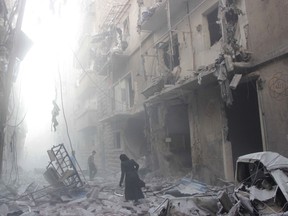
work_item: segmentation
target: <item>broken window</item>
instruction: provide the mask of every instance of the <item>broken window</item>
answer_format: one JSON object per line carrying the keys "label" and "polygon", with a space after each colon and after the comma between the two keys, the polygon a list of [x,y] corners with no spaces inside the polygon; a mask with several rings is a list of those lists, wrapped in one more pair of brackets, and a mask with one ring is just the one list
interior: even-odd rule
{"label": "broken window", "polygon": [[116,132],[114,134],[114,148],[116,149],[120,149],[121,147],[121,136],[120,131]]}
{"label": "broken window", "polygon": [[167,42],[163,47],[164,55],[163,53],[164,60],[166,67],[170,69],[171,70],[173,70],[174,67],[179,66],[180,62],[179,57],[179,45],[177,33],[172,36],[172,45],[171,47],[171,43]]}
{"label": "broken window", "polygon": [[219,24],[217,23],[218,19],[218,5],[216,8],[209,13],[208,13],[206,17],[207,17],[208,26],[210,38],[210,46],[212,46],[220,40],[222,36],[221,28]]}
{"label": "broken window", "polygon": [[131,75],[129,75],[124,78],[116,85],[114,87],[114,94],[113,109],[117,111],[125,111],[129,108],[133,106],[134,102],[134,95],[132,87],[132,80]]}

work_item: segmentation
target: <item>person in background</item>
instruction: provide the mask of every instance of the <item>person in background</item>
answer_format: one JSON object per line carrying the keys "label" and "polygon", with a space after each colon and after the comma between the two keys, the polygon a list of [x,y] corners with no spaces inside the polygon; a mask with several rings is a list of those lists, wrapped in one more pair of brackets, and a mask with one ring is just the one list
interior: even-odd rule
{"label": "person in background", "polygon": [[97,151],[93,150],[91,155],[88,157],[88,161],[89,175],[90,180],[93,180],[97,172],[97,169],[94,161],[94,157],[96,153],[96,152]]}
{"label": "person in background", "polygon": [[126,201],[130,200],[134,200],[134,204],[137,205],[138,203],[138,199],[144,198],[144,195],[141,189],[141,187],[145,187],[145,183],[139,178],[138,173],[139,165],[132,159],[130,160],[125,154],[121,154],[120,156],[121,166],[121,176],[119,186],[122,187],[122,184],[125,177],[125,199]]}
{"label": "person in background", "polygon": [[70,158],[71,162],[70,168],[71,167],[72,168],[73,167],[72,164],[73,164],[76,170],[76,163],[77,165],[76,161],[75,150],[72,150]]}

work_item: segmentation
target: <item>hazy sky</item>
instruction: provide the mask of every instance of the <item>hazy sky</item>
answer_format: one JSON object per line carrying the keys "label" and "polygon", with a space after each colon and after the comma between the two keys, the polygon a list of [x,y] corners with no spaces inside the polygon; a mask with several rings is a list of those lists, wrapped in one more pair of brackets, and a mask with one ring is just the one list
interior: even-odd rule
{"label": "hazy sky", "polygon": [[[76,42],[80,18],[77,5],[79,1],[75,0],[70,0],[64,5],[64,1],[56,1],[55,5],[52,7],[49,0],[27,0],[22,29],[33,42],[33,46],[27,54],[24,60],[21,64],[18,80],[22,82],[22,97],[26,104],[25,109],[28,110],[26,120],[28,127],[28,134],[26,144],[26,163],[28,157],[31,165],[35,164],[35,160],[43,155],[46,157],[46,150],[51,146],[58,144],[53,142],[58,134],[51,131],[51,120],[52,102],[55,98],[56,94],[55,90],[57,90],[57,100],[59,105],[60,98],[59,85],[58,65],[65,61],[72,56],[72,50]],[[63,78],[66,71],[61,71]]]}

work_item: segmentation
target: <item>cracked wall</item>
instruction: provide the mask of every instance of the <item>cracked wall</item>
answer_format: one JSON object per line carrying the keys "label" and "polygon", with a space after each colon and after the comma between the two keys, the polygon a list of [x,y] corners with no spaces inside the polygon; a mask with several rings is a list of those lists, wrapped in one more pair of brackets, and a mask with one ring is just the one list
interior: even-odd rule
{"label": "cracked wall", "polygon": [[260,74],[258,81],[258,99],[261,107],[262,129],[262,138],[264,141],[264,150],[266,150],[278,152],[287,157],[288,155],[288,132],[288,107],[287,103],[288,97],[287,91],[288,79],[288,61],[287,57],[279,61],[274,62],[267,66],[259,69],[258,73]]}

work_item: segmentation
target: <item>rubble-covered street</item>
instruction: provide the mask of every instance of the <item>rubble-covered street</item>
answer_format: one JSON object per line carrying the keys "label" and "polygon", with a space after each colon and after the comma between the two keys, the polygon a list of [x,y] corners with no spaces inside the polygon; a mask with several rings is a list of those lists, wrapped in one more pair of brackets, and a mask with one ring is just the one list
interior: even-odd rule
{"label": "rubble-covered street", "polygon": [[[209,187],[202,183],[195,181],[188,177],[180,178],[171,178],[149,177],[145,179],[147,183],[143,191],[146,197],[140,200],[136,206],[132,201],[126,202],[123,196],[123,188],[118,187],[118,180],[121,175],[108,175],[104,177],[96,177],[94,181],[88,181],[82,188],[53,188],[46,185],[43,181],[39,181],[42,176],[38,176],[38,182],[42,182],[42,184],[37,183],[37,177],[32,184],[24,184],[17,188],[13,188],[9,190],[7,186],[1,184],[1,208],[0,215],[8,215],[12,216],[23,215],[54,215],[65,216],[120,215],[175,215],[171,213],[166,214],[168,203],[177,207],[173,211],[183,215],[206,215],[215,214],[217,207],[215,197],[219,189]],[[196,199],[190,200],[191,194]],[[231,186],[224,189],[231,190]],[[16,193],[11,193],[12,189]]]}
{"label": "rubble-covered street", "polygon": [[54,187],[46,183],[42,175],[34,173],[30,178],[23,178],[28,173],[21,173],[21,177],[26,181],[34,179],[33,183],[27,184],[23,182],[17,186],[12,186],[1,183],[0,215],[15,216],[47,216],[51,215],[70,216],[139,215],[155,216],[192,215],[217,215],[221,216],[260,215],[286,215],[287,205],[287,196],[288,192],[286,183],[288,163],[288,159],[276,153],[270,152],[245,155],[240,157],[237,162],[237,172],[236,177],[238,181],[237,185],[227,182],[223,182],[222,186],[210,186],[193,179],[191,176],[167,178],[157,177],[157,173],[153,173],[147,174],[145,178],[146,185],[143,189],[146,198],[140,200],[137,204],[131,201],[125,201],[123,193],[123,187],[119,187],[117,181],[120,177],[120,173],[110,174],[99,173],[95,180],[86,182],[80,186],[75,185]]}

